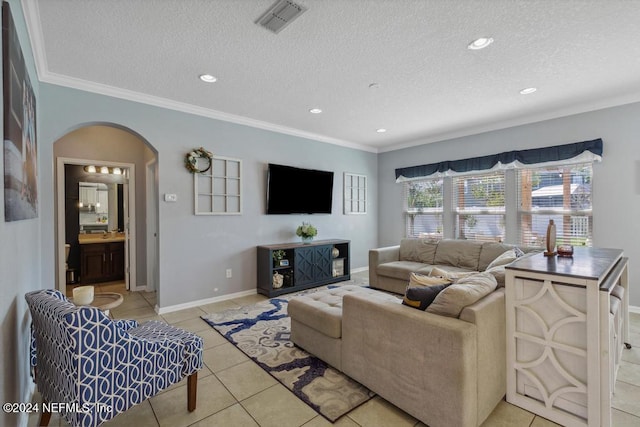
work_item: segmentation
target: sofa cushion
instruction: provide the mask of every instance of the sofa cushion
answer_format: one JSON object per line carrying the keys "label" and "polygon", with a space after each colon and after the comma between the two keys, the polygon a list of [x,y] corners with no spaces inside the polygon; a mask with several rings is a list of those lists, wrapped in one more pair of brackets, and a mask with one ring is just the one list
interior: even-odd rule
{"label": "sofa cushion", "polygon": [[323,334],[333,338],[340,338],[342,330],[342,308],[343,296],[347,294],[360,293],[368,294],[372,297],[393,298],[385,294],[365,287],[354,285],[347,285],[338,287],[300,295],[294,297],[290,300],[287,308],[289,316]]}
{"label": "sofa cushion", "polygon": [[448,283],[430,286],[407,286],[402,304],[422,310],[424,310],[433,302],[436,297],[443,289],[449,285]]}
{"label": "sofa cushion", "polygon": [[399,255],[400,260],[419,262],[427,264],[433,264],[436,250],[439,242],[425,239],[406,238],[408,239],[402,239],[400,244]]}
{"label": "sofa cushion", "polygon": [[425,266],[423,263],[411,261],[394,261],[378,265],[376,270],[377,274],[382,276],[391,277],[398,279],[408,281],[411,273],[420,269]]}
{"label": "sofa cushion", "polygon": [[474,270],[478,270],[478,261],[482,246],[481,242],[466,240],[444,239],[439,242],[437,248],[434,260],[434,264],[441,264],[455,266]]}
{"label": "sofa cushion", "polygon": [[426,311],[432,313],[450,317],[458,317],[464,307],[473,304],[492,292],[496,289],[497,283],[495,278],[491,273],[483,272],[461,278],[458,282],[451,285],[442,290],[436,297],[432,303],[427,307]]}

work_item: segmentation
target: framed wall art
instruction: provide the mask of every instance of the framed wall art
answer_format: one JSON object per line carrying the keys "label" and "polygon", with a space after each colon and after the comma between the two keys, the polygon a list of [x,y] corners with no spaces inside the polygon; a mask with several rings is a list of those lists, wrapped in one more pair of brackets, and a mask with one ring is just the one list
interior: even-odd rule
{"label": "framed wall art", "polygon": [[3,144],[4,162],[4,209],[6,222],[35,218],[38,216],[38,186],[36,120],[36,100],[26,67],[23,54],[16,31],[9,3],[2,2],[2,43],[3,65],[3,101],[4,113],[3,120],[4,140]]}
{"label": "framed wall art", "polygon": [[344,214],[366,214],[367,210],[366,206],[367,204],[367,177],[364,175],[344,172]]}

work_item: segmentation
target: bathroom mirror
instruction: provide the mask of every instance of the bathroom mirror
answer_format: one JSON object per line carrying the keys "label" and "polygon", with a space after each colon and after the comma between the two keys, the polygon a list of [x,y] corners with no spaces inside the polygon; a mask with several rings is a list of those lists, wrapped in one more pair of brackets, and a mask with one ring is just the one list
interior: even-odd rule
{"label": "bathroom mirror", "polygon": [[80,233],[90,233],[116,230],[120,229],[119,206],[122,198],[121,191],[121,184],[112,183],[79,182],[79,200],[78,204]]}

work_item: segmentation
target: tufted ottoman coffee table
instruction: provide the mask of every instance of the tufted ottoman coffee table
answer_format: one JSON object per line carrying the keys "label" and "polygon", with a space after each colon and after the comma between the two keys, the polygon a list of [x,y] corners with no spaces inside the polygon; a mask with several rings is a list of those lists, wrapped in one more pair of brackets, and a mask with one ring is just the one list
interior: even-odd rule
{"label": "tufted ottoman coffee table", "polygon": [[326,362],[335,368],[341,370],[342,306],[342,299],[344,295],[352,293],[365,293],[370,294],[372,298],[393,300],[398,302],[398,297],[379,291],[355,285],[346,285],[294,297],[288,302],[288,313],[291,319],[291,339],[293,343]]}

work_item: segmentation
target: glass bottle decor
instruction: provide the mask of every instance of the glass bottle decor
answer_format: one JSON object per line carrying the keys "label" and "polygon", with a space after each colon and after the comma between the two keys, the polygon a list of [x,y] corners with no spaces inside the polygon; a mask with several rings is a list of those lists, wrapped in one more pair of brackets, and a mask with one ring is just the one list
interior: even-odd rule
{"label": "glass bottle decor", "polygon": [[553,219],[550,219],[547,229],[546,238],[546,250],[544,253],[545,256],[555,256],[556,254],[555,250],[556,242],[556,227]]}

